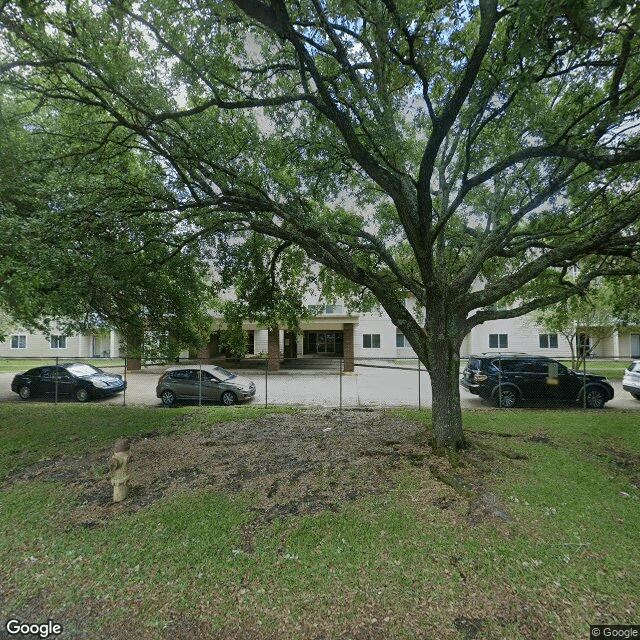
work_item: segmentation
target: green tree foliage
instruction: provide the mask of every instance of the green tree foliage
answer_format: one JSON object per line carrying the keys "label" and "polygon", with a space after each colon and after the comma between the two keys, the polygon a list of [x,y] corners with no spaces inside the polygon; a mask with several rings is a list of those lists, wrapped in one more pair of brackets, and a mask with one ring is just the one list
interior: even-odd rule
{"label": "green tree foliage", "polygon": [[292,331],[300,331],[300,321],[312,317],[305,304],[305,296],[316,280],[308,259],[302,250],[288,242],[278,242],[263,235],[250,232],[245,238],[237,237],[233,243],[220,242],[216,252],[216,266],[222,283],[233,285],[233,299],[221,304],[226,317],[231,323],[246,320],[265,327],[285,327]]}
{"label": "green tree foliage", "polygon": [[541,326],[551,333],[558,333],[566,339],[570,349],[573,368],[578,368],[583,365],[589,353],[580,342],[581,334],[589,337],[589,351],[597,350],[599,344],[613,335],[617,326],[617,321],[613,313],[609,292],[601,285],[584,296],[577,295],[550,306],[541,311],[536,318],[536,324]]}
{"label": "green tree foliage", "polygon": [[[569,345],[573,368],[579,368],[591,352],[597,352],[599,344],[612,337],[621,326],[640,324],[640,297],[638,293],[639,276],[620,276],[612,279],[600,279],[581,295],[576,295],[544,308],[537,313],[535,322],[551,333],[558,333],[565,337]],[[588,336],[589,352],[584,348],[580,341],[580,335]]]}
{"label": "green tree foliage", "polygon": [[[211,305],[212,293],[205,263],[200,260],[198,246],[188,223],[174,209],[175,203],[164,184],[165,178],[143,153],[122,152],[122,142],[100,144],[90,121],[84,121],[82,141],[75,140],[77,122],[69,123],[65,115],[42,110],[18,117],[7,108],[0,110],[3,119],[0,180],[0,299],[15,322],[49,332],[53,318],[65,332],[85,331],[107,325],[117,328],[128,343],[130,355],[138,355],[144,331],[171,335],[172,352],[201,343],[208,335],[212,323],[206,309]],[[93,140],[93,154],[82,146]]]}
{"label": "green tree foliage", "polygon": [[614,279],[608,283],[609,293],[609,299],[613,315],[621,324],[640,326],[640,276],[622,276]]}
{"label": "green tree foliage", "polygon": [[264,327],[283,327],[299,333],[301,321],[313,317],[305,303],[305,296],[316,280],[309,260],[301,249],[254,232],[235,236],[232,242],[227,242],[225,238],[216,238],[211,253],[221,285],[230,287],[230,299],[220,300],[218,306],[224,320],[221,336],[221,346],[233,355],[241,356],[246,352],[247,336],[241,325],[248,320]]}
{"label": "green tree foliage", "polygon": [[[458,386],[460,345],[467,332],[484,321],[517,316],[576,295],[598,277],[637,273],[638,225],[637,164],[640,160],[637,119],[640,102],[640,16],[634,2],[520,0],[500,6],[496,0],[433,2],[371,0],[345,1],[223,0],[205,3],[194,0],[54,0],[30,4],[6,0],[0,10],[2,82],[9,90],[64,115],[69,139],[46,138],[51,149],[72,147],[83,160],[104,149],[121,149],[141,159],[154,188],[169,193],[182,217],[173,227],[170,215],[158,217],[157,234],[183,233],[180,224],[187,224],[199,241],[219,236],[251,238],[253,232],[300,249],[358,291],[375,297],[413,347],[432,375],[433,431],[437,445],[455,447],[464,444]],[[100,158],[93,173],[113,183],[115,165]],[[415,319],[404,304],[410,295],[424,311],[424,323]],[[575,282],[565,277],[569,267],[581,263],[580,277]]]}

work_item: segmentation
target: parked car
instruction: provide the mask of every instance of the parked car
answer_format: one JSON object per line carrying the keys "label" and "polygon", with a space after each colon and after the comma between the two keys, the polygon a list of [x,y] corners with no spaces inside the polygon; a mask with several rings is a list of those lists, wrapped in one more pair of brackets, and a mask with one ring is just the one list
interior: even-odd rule
{"label": "parked car", "polygon": [[126,384],[121,375],[107,373],[89,364],[83,363],[67,363],[59,365],[42,366],[31,369],[24,373],[15,375],[10,388],[24,400],[37,396],[70,396],[80,402],[85,402],[93,398],[110,396],[126,389]]}
{"label": "parked car", "polygon": [[159,379],[156,389],[156,394],[165,406],[173,406],[180,400],[198,400],[219,402],[223,405],[229,406],[241,401],[247,400],[255,396],[256,388],[254,383],[250,380],[232,373],[222,367],[210,365],[204,365],[200,367],[188,366],[172,367],[166,370]]}
{"label": "parked car", "polygon": [[629,392],[636,399],[640,400],[640,360],[633,360],[623,375],[622,385],[624,390]]}
{"label": "parked car", "polygon": [[470,392],[492,401],[498,406],[508,408],[516,406],[523,399],[543,399],[555,404],[564,402],[573,403],[591,408],[601,408],[614,397],[614,389],[604,376],[580,373],[569,369],[560,362],[546,357],[523,354],[499,355],[495,354],[471,355],[461,380],[461,385]]}

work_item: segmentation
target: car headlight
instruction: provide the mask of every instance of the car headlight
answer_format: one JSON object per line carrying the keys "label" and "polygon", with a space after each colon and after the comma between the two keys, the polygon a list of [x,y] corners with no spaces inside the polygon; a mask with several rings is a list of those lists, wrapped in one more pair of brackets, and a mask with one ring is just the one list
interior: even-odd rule
{"label": "car headlight", "polygon": [[99,381],[93,381],[93,386],[97,388],[103,388],[101,389],[107,388],[110,386],[107,382],[101,381],[97,380]]}

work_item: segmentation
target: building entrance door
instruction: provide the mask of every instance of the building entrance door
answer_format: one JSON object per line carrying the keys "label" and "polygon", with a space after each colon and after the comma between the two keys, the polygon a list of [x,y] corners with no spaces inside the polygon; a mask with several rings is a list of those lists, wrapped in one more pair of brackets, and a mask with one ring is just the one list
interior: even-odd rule
{"label": "building entrance door", "polygon": [[317,353],[335,353],[335,334],[331,332],[318,333],[317,349]]}
{"label": "building entrance door", "polygon": [[343,351],[343,333],[339,331],[310,332],[305,332],[304,349],[304,353],[313,354],[341,355]]}
{"label": "building entrance door", "polygon": [[640,334],[631,334],[630,337],[631,357],[636,358],[640,357]]}

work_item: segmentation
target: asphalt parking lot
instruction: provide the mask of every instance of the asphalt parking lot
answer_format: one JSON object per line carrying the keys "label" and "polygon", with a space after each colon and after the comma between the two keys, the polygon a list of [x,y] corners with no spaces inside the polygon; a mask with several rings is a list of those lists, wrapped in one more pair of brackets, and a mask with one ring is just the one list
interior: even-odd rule
{"label": "asphalt parking lot", "polygon": [[[373,407],[402,407],[425,408],[431,406],[430,380],[427,372],[395,368],[356,367],[356,372],[340,374],[338,370],[311,369],[289,370],[267,373],[257,370],[235,370],[229,367],[234,372],[253,380],[256,385],[256,396],[250,403],[260,405],[289,405],[315,407],[349,407],[354,408]],[[127,391],[110,398],[96,400],[99,404],[137,406],[162,406],[154,391],[163,367],[154,367],[137,372],[127,372]],[[640,410],[640,402],[623,390],[620,381],[612,381],[616,397],[605,406],[610,409]],[[23,402],[10,388],[14,373],[0,373],[0,402],[19,403]],[[487,409],[494,407],[460,387],[462,408]],[[125,373],[121,370],[111,370],[115,373]]]}

